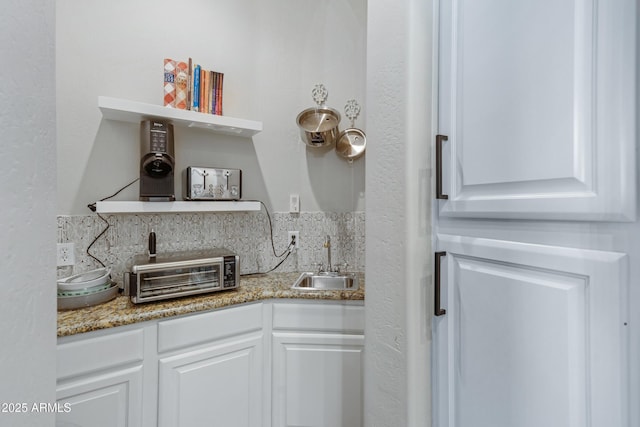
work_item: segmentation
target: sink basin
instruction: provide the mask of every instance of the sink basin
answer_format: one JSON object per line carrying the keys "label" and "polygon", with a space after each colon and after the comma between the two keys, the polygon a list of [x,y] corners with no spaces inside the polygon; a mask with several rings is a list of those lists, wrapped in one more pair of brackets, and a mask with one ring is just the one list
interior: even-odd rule
{"label": "sink basin", "polygon": [[354,273],[323,273],[303,272],[293,285],[291,289],[312,290],[355,290],[359,289],[358,276]]}

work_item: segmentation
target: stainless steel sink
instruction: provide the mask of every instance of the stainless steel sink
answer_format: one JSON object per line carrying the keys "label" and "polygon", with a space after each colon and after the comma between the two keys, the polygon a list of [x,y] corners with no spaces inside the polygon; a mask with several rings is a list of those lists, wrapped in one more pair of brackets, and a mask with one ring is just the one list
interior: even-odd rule
{"label": "stainless steel sink", "polygon": [[310,290],[355,290],[359,289],[358,276],[354,273],[347,273],[303,272],[293,285],[291,289]]}

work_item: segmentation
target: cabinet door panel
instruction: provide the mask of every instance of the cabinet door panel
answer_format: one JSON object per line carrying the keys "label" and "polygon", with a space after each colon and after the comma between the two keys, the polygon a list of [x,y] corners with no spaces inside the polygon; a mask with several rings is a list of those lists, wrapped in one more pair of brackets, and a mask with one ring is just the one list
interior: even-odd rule
{"label": "cabinet door panel", "polygon": [[355,427],[363,425],[363,396],[362,392],[363,382],[362,362],[364,347],[364,337],[359,335],[284,333],[273,333],[273,397],[273,427]]}
{"label": "cabinet door panel", "polygon": [[213,344],[201,349],[184,352],[174,356],[162,358],[159,362],[159,426],[197,427],[207,425],[254,427],[262,425],[262,334],[230,340],[226,342]]}
{"label": "cabinet door panel", "polygon": [[627,333],[627,256],[617,253],[583,250],[456,236],[438,235],[438,248],[448,253],[443,259],[443,305],[447,315],[435,318],[435,417],[437,426],[476,427],[528,426],[567,427],[626,425],[628,414],[626,390],[628,386]]}
{"label": "cabinet door panel", "polygon": [[451,216],[547,219],[635,220],[635,9],[634,2],[597,2],[582,0],[558,2],[553,0],[491,1],[454,0],[440,3],[439,133],[449,136],[444,148],[444,191],[449,199],[440,202],[440,215]]}
{"label": "cabinet door panel", "polygon": [[61,412],[56,415],[56,425],[103,427],[121,427],[141,425],[142,389],[142,367],[138,366],[105,374],[94,375],[81,379],[59,385],[57,389],[57,395],[58,403],[63,406],[69,404],[70,412]]}

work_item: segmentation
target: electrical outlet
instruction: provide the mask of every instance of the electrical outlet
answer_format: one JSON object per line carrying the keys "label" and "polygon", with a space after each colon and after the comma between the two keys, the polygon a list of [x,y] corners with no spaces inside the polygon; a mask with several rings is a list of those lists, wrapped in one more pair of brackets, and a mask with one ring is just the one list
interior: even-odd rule
{"label": "electrical outlet", "polygon": [[292,249],[298,249],[300,248],[299,235],[299,231],[288,231],[288,245],[291,244],[293,238],[294,239],[294,243],[293,244]]}
{"label": "electrical outlet", "polygon": [[299,195],[297,194],[290,194],[290,205],[289,212],[292,213],[299,213],[300,211],[300,204]]}
{"label": "electrical outlet", "polygon": [[75,265],[75,245],[72,241],[71,243],[57,243],[57,267],[66,266],[71,266]]}

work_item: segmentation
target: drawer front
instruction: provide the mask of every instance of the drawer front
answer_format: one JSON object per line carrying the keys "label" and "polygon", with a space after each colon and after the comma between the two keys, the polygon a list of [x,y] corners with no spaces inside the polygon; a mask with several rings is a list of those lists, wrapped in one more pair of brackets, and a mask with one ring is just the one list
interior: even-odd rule
{"label": "drawer front", "polygon": [[92,336],[83,336],[82,340],[61,343],[57,347],[57,376],[58,380],[106,369],[142,361],[144,345],[143,341],[144,333],[142,328],[134,330]]}
{"label": "drawer front", "polygon": [[231,336],[262,329],[263,319],[262,303],[230,308],[163,321],[158,324],[158,352],[164,352],[199,344]]}
{"label": "drawer front", "polygon": [[346,332],[364,333],[364,305],[338,304],[327,304],[314,302],[312,303],[273,303],[273,329],[294,329],[300,331],[306,330],[311,331]]}

